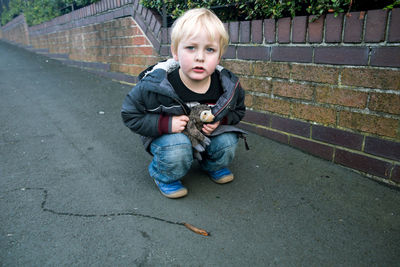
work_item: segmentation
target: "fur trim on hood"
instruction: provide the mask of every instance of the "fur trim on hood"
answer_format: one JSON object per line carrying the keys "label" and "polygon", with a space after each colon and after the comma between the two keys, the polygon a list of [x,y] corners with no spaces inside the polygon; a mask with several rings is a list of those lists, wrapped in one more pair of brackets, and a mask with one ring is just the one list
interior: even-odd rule
{"label": "fur trim on hood", "polygon": [[[179,63],[179,62],[172,58],[169,59],[165,61],[162,61],[151,67],[147,69],[144,73],[143,77],[140,78],[142,78],[146,77],[148,74],[158,69],[161,69],[166,71],[167,73],[168,74],[180,66]],[[216,70],[220,72],[224,69],[221,65],[217,65],[216,68]]]}

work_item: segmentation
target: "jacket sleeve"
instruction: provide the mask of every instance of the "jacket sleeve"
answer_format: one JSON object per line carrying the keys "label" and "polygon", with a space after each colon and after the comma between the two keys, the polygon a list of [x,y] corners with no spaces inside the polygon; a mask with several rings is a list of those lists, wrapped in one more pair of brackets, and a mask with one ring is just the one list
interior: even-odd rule
{"label": "jacket sleeve", "polygon": [[127,127],[134,132],[144,136],[156,137],[161,135],[159,127],[161,116],[160,114],[149,113],[146,108],[146,97],[142,96],[141,84],[136,85],[124,99],[121,111],[122,120]]}
{"label": "jacket sleeve", "polygon": [[238,87],[236,89],[235,96],[232,102],[227,106],[228,112],[225,118],[226,124],[230,125],[234,125],[239,123],[241,121],[245,114],[246,109],[245,104],[245,92],[239,83]]}

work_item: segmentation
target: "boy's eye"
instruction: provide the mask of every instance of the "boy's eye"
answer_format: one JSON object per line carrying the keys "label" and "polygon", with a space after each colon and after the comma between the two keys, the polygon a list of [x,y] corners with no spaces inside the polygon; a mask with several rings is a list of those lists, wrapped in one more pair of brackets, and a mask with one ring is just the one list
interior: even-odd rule
{"label": "boy's eye", "polygon": [[187,46],[186,49],[190,50],[194,50],[194,46]]}
{"label": "boy's eye", "polygon": [[207,48],[207,50],[206,48],[207,52],[215,52],[215,49],[213,48]]}

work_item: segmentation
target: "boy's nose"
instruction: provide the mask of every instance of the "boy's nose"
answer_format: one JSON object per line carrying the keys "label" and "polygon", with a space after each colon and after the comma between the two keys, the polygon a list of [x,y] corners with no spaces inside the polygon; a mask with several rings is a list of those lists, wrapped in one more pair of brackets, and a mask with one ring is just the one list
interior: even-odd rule
{"label": "boy's nose", "polygon": [[204,61],[204,53],[200,51],[199,50],[197,54],[196,52],[196,60],[199,61]]}

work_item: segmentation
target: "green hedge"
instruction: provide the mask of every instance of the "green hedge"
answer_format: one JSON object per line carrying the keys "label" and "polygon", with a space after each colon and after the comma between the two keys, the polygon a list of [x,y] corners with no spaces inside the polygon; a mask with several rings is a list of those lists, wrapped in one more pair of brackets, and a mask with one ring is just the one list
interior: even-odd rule
{"label": "green hedge", "polygon": [[224,22],[229,21],[246,20],[272,18],[291,17],[302,15],[316,15],[317,17],[323,14],[330,13],[336,14],[356,10],[366,10],[387,8],[391,8],[400,4],[400,0],[322,0],[256,0],[252,1],[244,0],[208,0],[204,1],[190,0],[140,0],[145,7],[150,8],[162,15],[162,10],[163,2],[166,2],[166,10],[170,22],[181,15],[184,11],[192,8],[201,7],[211,8]]}
{"label": "green hedge", "polygon": [[[206,1],[186,0],[166,0],[166,10],[172,19],[178,17],[186,10],[198,7],[205,7],[213,9],[216,14],[224,21],[237,20],[247,20],[265,18],[279,18],[287,16],[294,16],[300,14],[320,14],[327,13],[328,11],[339,13],[344,12],[349,5],[351,0],[272,0],[257,0],[253,1],[241,0],[210,0]],[[145,6],[153,9],[162,14],[162,9],[163,1],[159,0],[155,1],[151,0],[141,0],[141,3]]]}
{"label": "green hedge", "polygon": [[[328,13],[334,13],[336,14],[353,10],[366,10],[386,8],[392,8],[400,5],[400,0],[256,0],[252,1],[244,0],[208,0],[204,1],[190,0],[164,0],[170,23],[186,10],[191,8],[200,7],[205,7],[213,9],[216,14],[224,21],[231,21],[257,19],[271,18],[292,17],[300,15],[320,15]],[[8,7],[3,6],[3,11],[1,15],[1,24],[4,25],[20,14],[24,13],[29,26],[35,25],[49,20],[78,8],[79,8],[101,0],[10,0]],[[163,0],[140,0],[143,5],[154,10],[162,15]]]}
{"label": "green hedge", "polygon": [[28,25],[30,26],[42,23],[50,20],[56,17],[70,12],[74,9],[80,8],[101,0],[28,0],[30,1],[22,0],[10,0],[8,7],[3,6],[3,11],[1,14],[1,25],[4,25],[20,14],[24,13]]}

